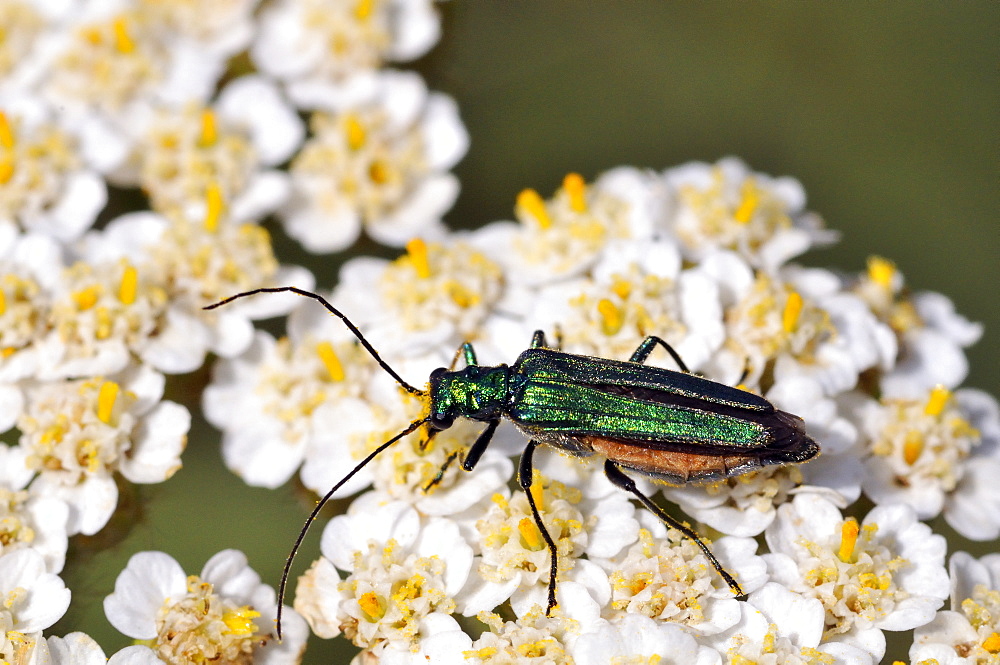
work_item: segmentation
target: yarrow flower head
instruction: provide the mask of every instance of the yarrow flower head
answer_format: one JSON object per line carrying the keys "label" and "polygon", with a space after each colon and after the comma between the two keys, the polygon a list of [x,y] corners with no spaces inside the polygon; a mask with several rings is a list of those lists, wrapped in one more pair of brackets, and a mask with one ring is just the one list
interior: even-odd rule
{"label": "yarrow flower head", "polygon": [[[424,630],[430,617],[435,632],[458,627],[453,620],[445,620],[456,608],[454,597],[467,579],[472,561],[472,550],[459,533],[457,525],[441,518],[422,519],[412,507],[400,502],[382,503],[373,493],[354,503],[350,515],[334,518],[325,529],[321,545],[324,556],[299,580],[295,606],[318,635],[329,637],[343,632],[356,645],[377,655],[387,648],[411,648],[430,635]],[[333,566],[349,572],[344,581],[340,580]]]}
{"label": "yarrow flower head", "polygon": [[281,216],[287,232],[311,252],[324,253],[342,249],[354,243],[363,228],[376,240],[397,247],[416,235],[442,235],[440,218],[452,205],[460,189],[456,178],[447,171],[465,154],[469,141],[453,100],[439,93],[428,93],[421,79],[413,74],[388,72],[380,74],[374,98],[334,113],[316,112],[310,120],[311,136],[290,165],[293,195]]}
{"label": "yarrow flower head", "polygon": [[180,458],[190,424],[190,415],[184,407],[169,401],[161,401],[164,385],[163,376],[148,367],[138,366],[120,376],[38,384],[28,387],[26,405],[17,425],[21,433],[19,447],[25,451],[25,464],[38,475],[31,488],[45,496],[61,497],[71,506],[68,533],[94,534],[105,525],[117,505],[118,490],[112,474],[119,472],[134,483],[162,482],[180,468]]}
{"label": "yarrow flower head", "polygon": [[944,566],[945,542],[942,536],[932,534],[927,526],[917,521],[912,510],[900,505],[877,507],[860,524],[853,518],[843,519],[835,506],[819,496],[804,494],[778,509],[778,518],[765,533],[771,553],[765,554],[771,579],[798,593],[822,601],[825,611],[825,640],[843,641],[868,651],[876,658],[884,656],[885,642],[881,630],[905,630],[927,623],[948,594],[948,577]]}
{"label": "yarrow flower head", "polygon": [[283,614],[283,639],[280,643],[270,634],[277,609],[273,588],[260,583],[260,578],[247,564],[246,557],[237,550],[225,550],[210,558],[199,575],[188,576],[174,559],[162,552],[142,552],[134,555],[116,581],[114,593],[105,598],[104,607],[108,619],[116,629],[133,638],[144,641],[161,661],[176,664],[207,661],[230,663],[266,662],[271,663],[299,663],[308,629],[301,617],[287,607]]}
{"label": "yarrow flower head", "polygon": [[964,552],[955,552],[950,560],[950,571],[952,580],[951,609],[939,611],[931,622],[917,628],[909,655],[913,662],[923,662],[936,658],[939,662],[994,663],[1000,654],[1000,555],[992,554],[977,560]]}
{"label": "yarrow flower head", "polygon": [[[303,485],[321,494],[348,477],[332,496],[342,498],[369,487],[323,534],[323,555],[299,581],[295,605],[319,637],[346,636],[363,650],[359,662],[657,662],[876,663],[885,653],[884,630],[905,631],[932,622],[948,591],[944,539],[916,520],[941,514],[964,533],[988,539],[997,527],[991,511],[1000,426],[995,400],[969,389],[896,390],[901,359],[919,357],[919,338],[943,334],[959,354],[975,328],[934,297],[908,299],[895,279],[859,278],[795,265],[791,258],[833,238],[805,208],[800,184],[757,174],[734,160],[712,166],[692,165],[660,174],[625,167],[588,182],[572,173],[548,201],[530,188],[517,197],[516,222],[501,222],[475,232],[449,235],[439,226],[390,240],[407,248],[396,261],[357,257],[346,263],[330,299],[377,349],[382,368],[337,319],[311,302],[293,312],[285,339],[259,333],[245,354],[219,364],[204,403],[209,419],[223,429],[226,462],[250,483],[274,487],[299,470]],[[395,379],[506,361],[543,338],[566,352],[626,363],[651,335],[663,338],[683,361],[657,351],[642,363],[690,370],[764,397],[776,408],[804,418],[803,433],[821,444],[823,456],[802,465],[772,466],[703,486],[659,487],[636,477],[638,493],[661,492],[704,526],[718,530],[708,548],[749,598],[738,599],[702,548],[636,505],[586,457],[590,451],[575,433],[541,440],[573,456],[539,454],[515,484],[509,456],[526,448],[515,428],[460,418],[443,432],[420,425],[434,396]],[[383,127],[368,102],[315,115],[314,138],[296,159],[329,157],[371,180],[389,152],[367,154]],[[284,218],[309,206],[302,172]],[[851,516],[863,488],[879,504],[863,518]],[[346,206],[359,191],[357,178],[330,200]],[[596,382],[602,389],[645,400],[642,390]],[[409,426],[412,430],[359,468],[358,463]],[[318,188],[330,186],[326,165],[310,175]],[[372,188],[364,201],[381,205],[390,191]],[[489,628],[476,638],[466,631],[473,616]],[[989,652],[992,634],[977,635],[978,644]],[[767,548],[758,555],[754,537],[763,533]],[[568,386],[565,409],[579,408]],[[968,592],[980,608],[990,599]],[[723,404],[719,418],[738,407]],[[352,242],[356,229],[337,241]]]}

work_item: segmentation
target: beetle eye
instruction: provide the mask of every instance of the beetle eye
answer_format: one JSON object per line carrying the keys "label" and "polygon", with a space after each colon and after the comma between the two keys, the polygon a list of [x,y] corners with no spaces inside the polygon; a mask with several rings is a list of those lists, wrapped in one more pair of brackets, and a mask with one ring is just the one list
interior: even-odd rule
{"label": "beetle eye", "polygon": [[429,426],[437,430],[442,430],[450,428],[454,421],[454,416],[444,413],[434,413],[430,415]]}

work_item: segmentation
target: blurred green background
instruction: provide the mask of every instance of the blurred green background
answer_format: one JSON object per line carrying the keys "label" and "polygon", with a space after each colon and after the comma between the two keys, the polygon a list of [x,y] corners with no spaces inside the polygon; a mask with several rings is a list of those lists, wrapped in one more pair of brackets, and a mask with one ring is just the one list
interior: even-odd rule
{"label": "blurred green background", "polygon": [[[529,185],[549,197],[569,170],[590,178],[622,163],[660,169],[687,161],[739,155],[756,170],[799,178],[809,195],[809,206],[843,235],[839,246],[806,256],[805,264],[859,271],[873,252],[894,259],[912,288],[944,292],[968,318],[986,323],[985,337],[968,354],[972,366],[967,384],[1000,395],[996,346],[1000,338],[998,203],[1000,2],[762,3],[534,0],[494,2],[458,0],[441,4],[444,37],[431,54],[410,66],[423,73],[430,87],[455,96],[472,139],[471,151],[457,169],[463,194],[446,220],[455,227],[470,228],[511,216],[515,194]],[[226,547],[242,548],[264,580],[276,586],[284,558],[312,501],[289,485],[276,492],[246,487],[221,465],[218,434],[197,416],[182,469],[168,483],[131,490],[120,518],[90,542],[74,541],[64,576],[75,596],[69,613],[50,633],[86,630],[111,654],[128,642],[105,621],[101,604],[130,555],[149,548],[168,551],[192,574],[214,553]],[[281,261],[308,265],[324,289],[332,286],[344,257],[309,257],[276,231],[276,250]],[[170,397],[197,411],[200,392],[208,378],[208,370],[170,380]],[[345,642],[312,639],[305,663],[346,663],[353,651]],[[981,554],[999,549],[996,542],[973,544],[958,537],[939,520],[932,525],[956,547]],[[318,554],[319,529],[301,552],[299,571]],[[906,658],[906,635],[891,642],[885,662]],[[394,254],[362,242],[352,253]]]}

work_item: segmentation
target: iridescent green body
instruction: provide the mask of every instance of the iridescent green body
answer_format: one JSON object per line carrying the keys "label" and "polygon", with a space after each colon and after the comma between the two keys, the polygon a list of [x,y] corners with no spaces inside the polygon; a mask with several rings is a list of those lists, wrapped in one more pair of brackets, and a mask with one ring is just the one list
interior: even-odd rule
{"label": "iridescent green body", "polygon": [[626,467],[672,483],[719,480],[763,467],[807,460],[817,453],[820,447],[805,434],[801,418],[778,410],[767,400],[748,392],[685,373],[628,361],[620,361],[576,355],[545,348],[525,349],[513,365],[482,366],[472,365],[457,371],[438,370],[432,375],[430,388],[432,424],[462,417],[489,422],[506,416],[530,438],[582,457],[600,453]]}

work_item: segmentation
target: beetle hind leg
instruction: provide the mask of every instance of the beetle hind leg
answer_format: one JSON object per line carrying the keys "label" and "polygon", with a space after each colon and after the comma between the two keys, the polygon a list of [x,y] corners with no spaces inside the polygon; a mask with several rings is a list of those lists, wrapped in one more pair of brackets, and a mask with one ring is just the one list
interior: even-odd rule
{"label": "beetle hind leg", "polygon": [[548,598],[546,610],[546,616],[550,616],[552,610],[557,604],[555,592],[558,569],[558,550],[542,519],[531,491],[533,475],[532,457],[535,449],[540,443],[535,440],[530,440],[522,455],[519,466],[518,477],[519,483],[527,498],[535,523],[547,545],[550,555],[550,574],[548,586]]}
{"label": "beetle hind leg", "polygon": [[671,345],[661,338],[656,336],[648,336],[633,353],[629,361],[643,364],[651,353],[657,344],[661,345],[670,355],[684,373],[690,373],[689,369],[676,351]]}
{"label": "beetle hind leg", "polygon": [[686,537],[695,543],[707,557],[712,565],[734,593],[739,600],[746,600],[746,595],[740,586],[729,572],[725,570],[708,547],[691,528],[668,514],[640,491],[633,480],[624,473],[621,468],[609,459],[605,461],[605,474],[614,485],[632,494],[649,510],[668,526],[679,531]]}

